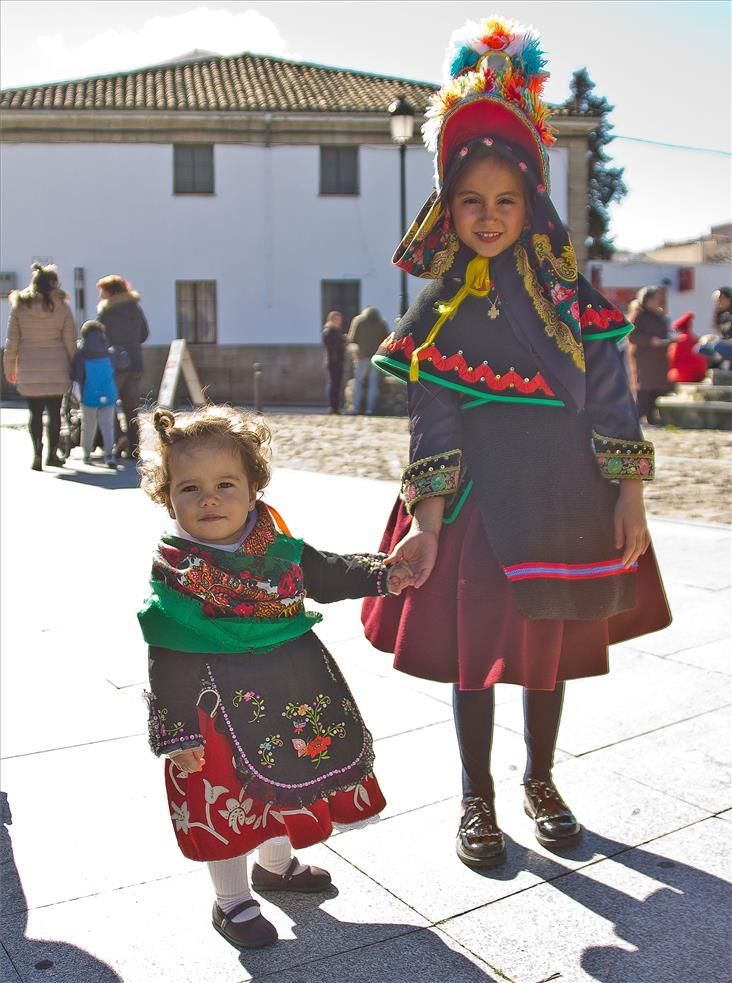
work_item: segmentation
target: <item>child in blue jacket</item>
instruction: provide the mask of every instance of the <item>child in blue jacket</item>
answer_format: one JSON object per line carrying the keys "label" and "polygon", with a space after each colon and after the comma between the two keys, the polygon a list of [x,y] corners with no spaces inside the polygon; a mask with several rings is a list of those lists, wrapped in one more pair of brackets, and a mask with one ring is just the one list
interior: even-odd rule
{"label": "child in blue jacket", "polygon": [[82,324],[80,346],[72,362],[71,372],[72,382],[78,387],[82,413],[81,440],[85,464],[90,464],[97,426],[101,432],[106,464],[108,468],[116,468],[114,453],[114,424],[118,393],[115,381],[115,371],[123,353],[108,346],[108,340],[102,324],[94,319]]}

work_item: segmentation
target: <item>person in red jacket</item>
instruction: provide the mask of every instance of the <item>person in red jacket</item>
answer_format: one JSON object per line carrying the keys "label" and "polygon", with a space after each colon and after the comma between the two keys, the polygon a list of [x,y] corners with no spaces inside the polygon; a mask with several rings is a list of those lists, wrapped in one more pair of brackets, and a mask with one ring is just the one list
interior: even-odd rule
{"label": "person in red jacket", "polygon": [[695,349],[700,339],[694,334],[693,327],[694,313],[688,312],[672,323],[672,331],[677,337],[670,345],[668,350],[669,368],[667,374],[669,381],[673,383],[691,383],[700,382],[704,377],[707,370],[707,360]]}

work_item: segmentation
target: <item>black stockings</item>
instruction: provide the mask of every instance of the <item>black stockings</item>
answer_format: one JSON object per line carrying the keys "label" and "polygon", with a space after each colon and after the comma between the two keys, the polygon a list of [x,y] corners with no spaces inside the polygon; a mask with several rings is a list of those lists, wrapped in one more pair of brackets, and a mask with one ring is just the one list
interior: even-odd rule
{"label": "black stockings", "polygon": [[[460,691],[456,685],[453,689],[453,711],[462,764],[463,796],[480,796],[491,802],[494,796],[494,785],[490,770],[490,762],[493,733],[495,700],[493,687],[478,691]],[[527,758],[524,781],[530,778],[551,781],[551,773],[564,695],[564,683],[560,681],[554,691],[523,690],[524,722],[524,736],[527,752]]]}
{"label": "black stockings", "polygon": [[27,397],[30,413],[29,428],[36,455],[41,453],[43,429],[43,419],[44,407],[48,412],[48,438],[49,442],[48,453],[52,454],[58,447],[60,435],[62,396],[44,396],[42,397]]}

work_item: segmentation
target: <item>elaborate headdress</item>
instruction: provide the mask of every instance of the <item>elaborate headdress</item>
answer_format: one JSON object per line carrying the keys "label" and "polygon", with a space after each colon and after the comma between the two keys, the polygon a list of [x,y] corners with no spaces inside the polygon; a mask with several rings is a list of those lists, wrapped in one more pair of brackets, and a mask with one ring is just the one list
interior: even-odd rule
{"label": "elaborate headdress", "polygon": [[425,145],[434,154],[437,191],[441,189],[447,165],[457,147],[489,132],[519,146],[531,155],[535,170],[549,189],[549,170],[546,150],[556,139],[549,123],[550,111],[542,99],[542,91],[548,75],[544,70],[546,64],[538,36],[533,29],[499,17],[491,17],[478,22],[469,22],[453,33],[446,53],[442,87],[433,97],[426,113],[427,121],[422,129]]}

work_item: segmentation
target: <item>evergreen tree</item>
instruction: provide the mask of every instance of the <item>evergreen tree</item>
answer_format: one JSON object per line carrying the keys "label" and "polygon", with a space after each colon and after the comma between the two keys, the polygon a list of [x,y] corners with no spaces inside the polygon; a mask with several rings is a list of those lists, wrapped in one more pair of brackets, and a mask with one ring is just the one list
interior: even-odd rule
{"label": "evergreen tree", "polygon": [[609,166],[611,158],[604,149],[613,139],[610,131],[614,128],[607,119],[614,108],[605,98],[593,94],[595,85],[585,67],[574,72],[570,85],[571,96],[562,105],[575,113],[591,113],[598,117],[598,124],[588,136],[588,258],[593,259],[609,259],[614,252],[613,237],[609,235],[609,217],[608,206],[613,202],[619,202],[627,193],[627,188],[623,180],[623,168]]}

